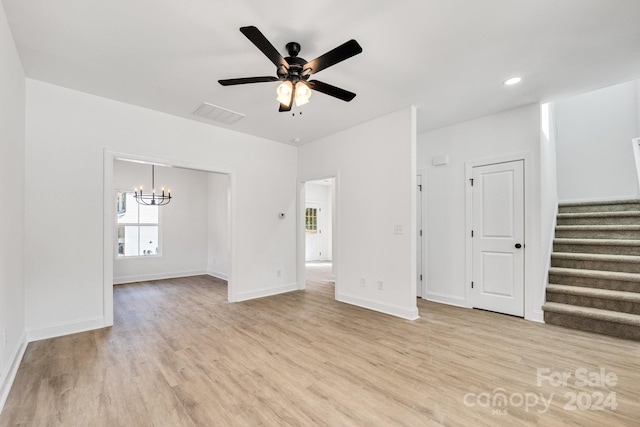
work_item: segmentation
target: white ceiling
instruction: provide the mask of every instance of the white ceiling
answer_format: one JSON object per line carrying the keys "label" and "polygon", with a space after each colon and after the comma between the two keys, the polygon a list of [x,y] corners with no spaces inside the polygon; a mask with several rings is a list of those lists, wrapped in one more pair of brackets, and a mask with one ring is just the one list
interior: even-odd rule
{"label": "white ceiling", "polygon": [[[418,107],[418,133],[533,102],[556,99],[640,77],[640,0],[321,0],[316,2],[241,0],[228,1],[198,0],[177,1],[169,0],[2,0],[27,77],[211,124],[191,114],[204,101],[247,115],[242,121],[224,127],[286,143],[298,138],[302,144],[414,104]],[[302,46],[300,57],[310,60],[354,37],[363,48],[363,53],[314,75],[321,81],[358,93],[353,101],[348,103],[314,92],[309,104],[294,110],[304,114],[279,113],[275,93],[277,82],[223,87],[216,80],[226,78],[275,75],[275,66],[237,29],[249,25],[257,26],[285,57],[285,43],[297,40]],[[511,76],[522,76],[522,84],[512,87],[503,87],[502,82]]]}

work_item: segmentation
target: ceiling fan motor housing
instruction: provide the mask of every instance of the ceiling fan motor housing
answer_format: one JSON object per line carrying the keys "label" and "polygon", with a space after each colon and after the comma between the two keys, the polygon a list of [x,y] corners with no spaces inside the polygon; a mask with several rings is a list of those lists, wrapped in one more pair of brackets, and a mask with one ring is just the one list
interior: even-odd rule
{"label": "ceiling fan motor housing", "polygon": [[296,42],[290,42],[285,45],[289,56],[285,58],[286,62],[289,64],[289,69],[282,67],[277,68],[277,74],[279,78],[288,80],[295,83],[301,80],[308,80],[310,73],[305,73],[304,66],[308,61],[297,56],[301,48],[300,44]]}

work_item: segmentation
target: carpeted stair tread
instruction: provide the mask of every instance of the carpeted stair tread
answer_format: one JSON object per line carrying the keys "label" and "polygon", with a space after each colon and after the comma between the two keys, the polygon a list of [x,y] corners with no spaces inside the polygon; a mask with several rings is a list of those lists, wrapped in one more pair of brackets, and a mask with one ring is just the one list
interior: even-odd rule
{"label": "carpeted stair tread", "polygon": [[558,204],[561,206],[596,206],[600,205],[623,204],[627,204],[640,203],[640,199],[620,199],[618,200],[606,200],[596,201],[574,202],[564,202]]}
{"label": "carpeted stair tread", "polygon": [[558,225],[555,230],[582,230],[605,231],[640,231],[640,225]]}
{"label": "carpeted stair tread", "polygon": [[622,263],[640,263],[640,256],[632,255],[599,254],[587,253],[561,252],[554,252],[551,256],[552,258],[569,260],[600,261],[606,261]]}
{"label": "carpeted stair tread", "polygon": [[588,245],[611,246],[640,246],[640,240],[607,239],[591,239],[569,238],[554,238],[554,244],[581,245]]}
{"label": "carpeted stair tread", "polygon": [[595,206],[612,205],[635,204],[640,203],[640,199],[623,199],[619,200],[597,201],[577,202],[559,203],[559,207],[566,207],[587,206]]}
{"label": "carpeted stair tread", "polygon": [[591,319],[628,325],[633,326],[640,327],[640,315],[619,312],[585,307],[575,306],[566,304],[547,302],[541,308],[546,312],[550,312],[564,314],[573,316],[590,318]]}
{"label": "carpeted stair tread", "polygon": [[558,216],[559,219],[564,218],[607,218],[614,217],[618,218],[633,217],[640,217],[640,211],[607,211],[603,212],[579,212],[559,213]]}
{"label": "carpeted stair tread", "polygon": [[636,273],[619,272],[595,270],[575,269],[571,268],[551,267],[549,273],[551,274],[599,279],[608,279],[621,281],[638,282],[640,283],[640,274]]}
{"label": "carpeted stair tread", "polygon": [[582,287],[562,285],[550,284],[547,287],[547,291],[551,293],[557,293],[596,298],[636,303],[640,303],[640,293],[621,291],[610,290],[595,288]]}

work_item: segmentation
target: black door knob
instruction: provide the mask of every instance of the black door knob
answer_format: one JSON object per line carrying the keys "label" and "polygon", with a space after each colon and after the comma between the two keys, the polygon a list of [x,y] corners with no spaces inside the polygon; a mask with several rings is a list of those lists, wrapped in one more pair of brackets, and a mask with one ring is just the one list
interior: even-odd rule
{"label": "black door knob", "polygon": [[515,246],[515,248],[519,249],[523,246],[519,243],[516,243]]}

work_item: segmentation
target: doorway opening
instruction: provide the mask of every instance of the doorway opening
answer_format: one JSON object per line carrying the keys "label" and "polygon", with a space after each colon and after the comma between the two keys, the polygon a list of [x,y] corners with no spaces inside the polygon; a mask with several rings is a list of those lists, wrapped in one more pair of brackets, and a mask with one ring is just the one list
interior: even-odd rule
{"label": "doorway opening", "polygon": [[[233,219],[232,210],[233,176],[230,172],[209,170],[195,165],[186,165],[164,160],[109,152],[105,151],[104,162],[104,309],[105,324],[113,325],[113,286],[118,284],[201,275],[209,275],[227,282],[227,300],[234,301],[232,242]],[[150,191],[150,165],[155,165],[155,179],[157,186],[171,186],[172,202],[159,208],[152,224],[147,215],[132,226],[128,213],[138,211],[137,204],[129,194],[141,186]],[[152,249],[140,246],[140,237],[143,233],[145,238],[143,243]]]}
{"label": "doorway opening", "polygon": [[335,194],[335,178],[330,177],[322,179],[309,180],[302,183],[302,189],[300,223],[300,231],[303,237],[299,240],[303,245],[301,252],[303,263],[301,288],[305,288],[307,282],[328,287],[335,287],[336,281],[336,271],[334,259],[334,242]]}

